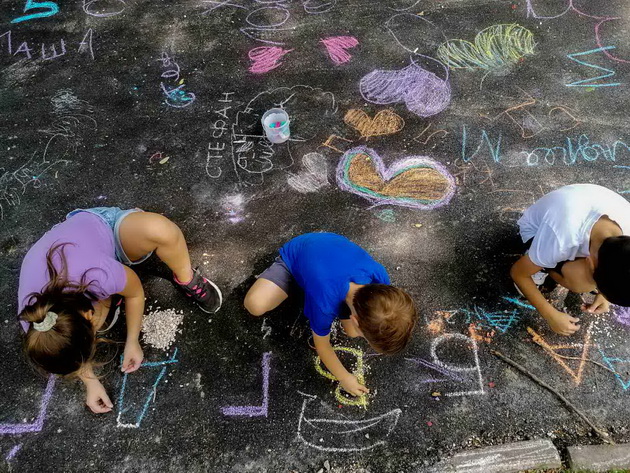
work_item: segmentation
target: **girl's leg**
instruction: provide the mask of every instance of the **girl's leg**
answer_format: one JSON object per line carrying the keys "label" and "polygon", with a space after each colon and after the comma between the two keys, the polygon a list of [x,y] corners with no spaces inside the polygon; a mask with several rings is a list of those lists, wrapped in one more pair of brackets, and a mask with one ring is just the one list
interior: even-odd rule
{"label": "girl's leg", "polygon": [[185,283],[192,279],[193,273],[189,254],[184,236],[178,226],[162,215],[149,212],[135,212],[126,216],[120,225],[119,234],[122,246],[128,257],[134,262],[152,251],[171,269],[178,280]]}
{"label": "girl's leg", "polygon": [[128,257],[134,262],[152,251],[173,271],[175,283],[206,313],[215,313],[222,305],[222,295],[220,289],[211,281],[192,268],[190,258],[185,239],[179,227],[165,217],[158,214],[147,212],[134,212],[125,217],[119,228],[119,236],[123,249]]}
{"label": "girl's leg", "polygon": [[246,309],[251,315],[258,316],[264,315],[265,313],[278,307],[282,302],[288,298],[288,294],[273,282],[261,277],[253,285],[245,296],[244,305]]}

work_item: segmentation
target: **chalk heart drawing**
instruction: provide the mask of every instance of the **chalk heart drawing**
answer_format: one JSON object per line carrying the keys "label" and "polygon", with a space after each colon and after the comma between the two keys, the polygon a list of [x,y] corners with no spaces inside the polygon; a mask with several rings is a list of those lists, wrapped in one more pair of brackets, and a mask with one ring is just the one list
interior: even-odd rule
{"label": "chalk heart drawing", "polygon": [[281,59],[287,54],[293,50],[287,50],[280,47],[272,46],[263,46],[261,47],[257,47],[249,51],[248,55],[251,63],[249,71],[255,74],[260,74],[268,72],[278,67],[282,64]]}
{"label": "chalk heart drawing", "polygon": [[356,47],[359,43],[355,37],[349,36],[336,36],[322,39],[320,42],[324,44],[331,59],[334,64],[339,65],[349,62],[352,57],[346,50]]}
{"label": "chalk heart drawing", "polygon": [[460,39],[449,40],[439,46],[437,53],[439,59],[451,69],[470,69],[501,70],[515,64],[525,56],[534,54],[535,44],[533,34],[525,28],[516,24],[503,24],[492,26],[483,30],[476,35],[474,43]]}
{"label": "chalk heart drawing", "polygon": [[358,195],[377,205],[391,204],[420,209],[433,209],[448,204],[455,193],[455,183],[454,179],[444,166],[427,157],[421,156],[410,156],[394,162],[390,167],[386,168],[380,156],[372,149],[365,147],[358,147],[350,150],[342,156],[337,169],[337,183],[341,189]]}
{"label": "chalk heart drawing", "polygon": [[301,193],[308,193],[315,192],[329,184],[328,177],[328,165],[325,157],[319,153],[314,152],[306,154],[302,159],[303,169],[299,173],[295,174],[290,173],[287,178],[287,182],[291,188]]}
{"label": "chalk heart drawing", "polygon": [[422,117],[429,117],[437,114],[444,110],[449,105],[451,98],[451,89],[447,74],[446,79],[442,79],[432,72],[428,71],[412,61],[411,65],[399,70],[375,70],[363,77],[360,82],[360,91],[364,99],[369,102],[382,105],[387,104],[404,102],[410,112]]}
{"label": "chalk heart drawing", "polygon": [[323,405],[331,415],[331,417],[311,413],[315,406],[316,396],[300,393],[305,397],[303,403],[298,423],[297,432],[298,439],[309,447],[322,451],[333,452],[350,452],[367,451],[386,444],[388,438],[395,429],[402,411],[397,408],[376,417],[358,420],[351,420],[334,412],[329,406]]}
{"label": "chalk heart drawing", "polygon": [[388,135],[396,133],[402,130],[405,124],[403,119],[391,109],[381,110],[372,118],[365,111],[356,109],[351,109],[344,115],[344,122],[356,130],[365,138],[383,135]]}

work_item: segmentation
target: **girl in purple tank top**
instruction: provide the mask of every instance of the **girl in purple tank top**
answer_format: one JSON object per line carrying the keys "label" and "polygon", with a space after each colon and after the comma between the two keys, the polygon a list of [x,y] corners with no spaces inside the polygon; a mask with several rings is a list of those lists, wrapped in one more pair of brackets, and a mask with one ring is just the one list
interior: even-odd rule
{"label": "girl in purple tank top", "polygon": [[142,262],[154,252],[173,271],[173,282],[205,312],[214,313],[221,307],[222,295],[217,286],[192,268],[187,246],[181,230],[172,222],[159,214],[144,212],[138,209],[128,210],[106,207],[72,211],[65,221],[55,226],[30,248],[22,263],[18,295],[19,317],[26,332],[25,349],[31,362],[38,368],[49,373],[79,376],[87,387],[86,403],[94,413],[110,412],[113,405],[104,388],[93,372],[92,361],[97,341],[96,333],[104,323],[110,307],[112,296],[119,294],[124,299],[127,325],[127,338],[123,355],[122,372],[129,373],[139,368],[143,358],[139,337],[144,310],[144,292],[138,276],[129,266]]}

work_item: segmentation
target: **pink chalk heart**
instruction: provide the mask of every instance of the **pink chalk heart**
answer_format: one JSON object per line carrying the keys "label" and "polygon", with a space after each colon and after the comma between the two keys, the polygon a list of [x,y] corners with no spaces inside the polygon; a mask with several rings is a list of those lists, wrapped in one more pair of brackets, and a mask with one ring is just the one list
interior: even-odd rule
{"label": "pink chalk heart", "polygon": [[325,46],[332,61],[337,65],[343,64],[349,61],[352,57],[346,50],[356,47],[359,44],[357,38],[350,36],[336,36],[323,39],[321,41]]}
{"label": "pink chalk heart", "polygon": [[455,193],[455,183],[454,179],[445,167],[439,163],[425,156],[410,156],[396,161],[387,168],[383,162],[382,158],[372,149],[365,147],[357,147],[346,152],[341,159],[337,168],[337,183],[341,189],[358,195],[372,202],[374,206],[388,204],[396,205],[420,209],[432,209],[448,204]]}
{"label": "pink chalk heart", "polygon": [[252,63],[249,69],[253,74],[260,74],[268,72],[280,66],[282,57],[293,50],[286,50],[282,48],[273,46],[274,47],[262,46],[253,49],[249,51],[248,55]]}
{"label": "pink chalk heart", "polygon": [[432,72],[428,71],[414,63],[400,70],[376,70],[363,77],[360,82],[360,91],[366,101],[377,104],[389,104],[399,102],[404,102],[409,111],[423,117],[430,117],[444,110],[450,102],[451,96],[451,89],[448,80],[442,79]]}

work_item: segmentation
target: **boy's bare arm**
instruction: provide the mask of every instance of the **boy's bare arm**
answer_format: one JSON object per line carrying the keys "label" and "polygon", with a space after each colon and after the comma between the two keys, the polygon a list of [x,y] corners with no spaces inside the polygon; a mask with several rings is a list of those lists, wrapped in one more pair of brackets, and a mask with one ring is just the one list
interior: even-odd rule
{"label": "boy's bare arm", "polygon": [[510,273],[512,278],[528,301],[534,306],[555,332],[564,335],[572,335],[581,327],[575,323],[580,321],[579,320],[555,309],[546,299],[542,294],[532,279],[531,276],[542,269],[531,261],[528,255],[523,255],[512,267]]}
{"label": "boy's bare arm", "polygon": [[338,379],[343,389],[355,396],[370,392],[366,387],[359,383],[356,377],[347,371],[337,356],[330,343],[330,335],[324,336],[319,336],[313,332],[314,343],[316,350],[322,361],[326,367],[334,377]]}

